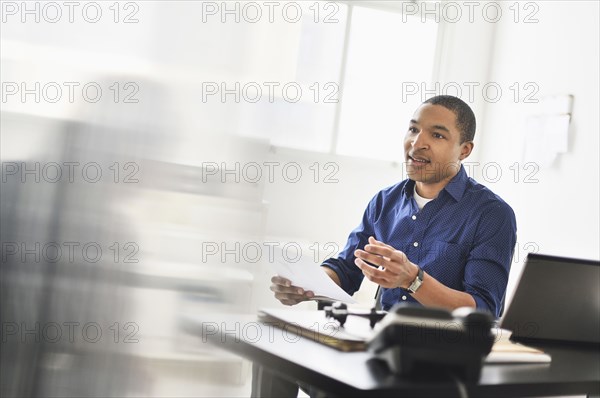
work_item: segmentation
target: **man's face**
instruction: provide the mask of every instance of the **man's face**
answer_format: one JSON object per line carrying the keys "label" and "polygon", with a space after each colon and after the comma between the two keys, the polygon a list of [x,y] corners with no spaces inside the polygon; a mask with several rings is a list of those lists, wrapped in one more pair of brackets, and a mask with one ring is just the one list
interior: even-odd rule
{"label": "man's face", "polygon": [[461,143],[461,135],[456,125],[456,117],[453,112],[440,105],[424,104],[417,109],[410,122],[404,141],[405,159],[407,163],[407,173],[409,178],[418,182],[429,183],[437,183],[441,181],[451,179],[458,171],[460,167],[460,162],[470,154],[472,147],[472,142]]}

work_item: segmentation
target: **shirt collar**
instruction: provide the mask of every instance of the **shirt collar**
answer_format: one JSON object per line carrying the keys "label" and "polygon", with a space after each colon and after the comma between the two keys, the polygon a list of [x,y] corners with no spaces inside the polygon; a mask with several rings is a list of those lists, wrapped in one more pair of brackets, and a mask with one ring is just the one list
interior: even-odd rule
{"label": "shirt collar", "polygon": [[[457,201],[461,199],[467,187],[468,177],[464,168],[462,163],[458,172],[443,189],[444,190]],[[413,196],[415,181],[410,179],[409,178],[403,189],[405,195],[409,198]]]}
{"label": "shirt collar", "polygon": [[407,179],[407,181],[403,188],[403,193],[406,197],[410,198],[413,197],[415,184],[415,181],[411,179]]}
{"label": "shirt collar", "polygon": [[444,188],[457,202],[462,198],[467,187],[468,180],[469,178],[462,164],[461,164],[458,172],[450,181]]}

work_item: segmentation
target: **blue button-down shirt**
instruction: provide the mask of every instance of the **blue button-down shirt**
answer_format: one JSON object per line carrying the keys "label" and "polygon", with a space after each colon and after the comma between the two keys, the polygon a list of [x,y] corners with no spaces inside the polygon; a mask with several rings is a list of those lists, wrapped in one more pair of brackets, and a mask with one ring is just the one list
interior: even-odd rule
{"label": "blue button-down shirt", "polygon": [[[516,241],[516,220],[512,208],[497,195],[468,176],[462,166],[459,172],[436,197],[419,210],[413,195],[415,182],[408,179],[381,191],[371,200],[358,227],[351,232],[345,247],[338,257],[326,260],[323,265],[331,268],[339,275],[343,289],[351,295],[358,290],[363,279],[362,271],[354,264],[354,250],[366,246],[369,235],[404,252],[410,261],[418,265],[428,274],[443,284],[453,289],[466,292],[473,296],[478,309],[488,310],[496,316],[501,315],[511,262]],[[403,288],[383,289],[381,296],[382,309],[388,310],[398,302],[418,302]]]}

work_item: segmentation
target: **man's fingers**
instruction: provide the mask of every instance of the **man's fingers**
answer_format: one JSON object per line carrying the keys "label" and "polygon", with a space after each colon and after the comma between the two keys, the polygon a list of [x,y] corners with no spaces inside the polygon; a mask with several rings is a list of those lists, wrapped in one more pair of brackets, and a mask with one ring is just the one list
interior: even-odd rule
{"label": "man's fingers", "polygon": [[383,269],[379,269],[371,266],[360,258],[355,259],[355,264],[362,270],[365,275],[367,274],[374,277],[387,279],[396,277],[398,275],[388,268]]}
{"label": "man's fingers", "polygon": [[393,283],[395,275],[385,270],[380,270],[372,267],[367,264],[358,257],[355,261],[356,265],[362,270],[364,275],[371,281],[384,286],[385,287]]}
{"label": "man's fingers", "polygon": [[377,269],[375,268],[374,268],[368,264],[360,258],[356,258],[355,260],[355,264],[362,270],[364,275],[366,276],[370,276],[371,274],[370,270],[373,269]]}
{"label": "man's fingers", "polygon": [[313,298],[315,296],[314,292],[310,291],[303,291],[303,293],[299,293],[296,291],[288,292],[274,291],[276,299],[277,298],[291,298],[301,300],[305,300]]}
{"label": "man's fingers", "polygon": [[291,285],[291,281],[285,278],[278,276],[273,276],[271,279],[272,285],[270,286],[270,290],[276,293],[282,293],[292,295],[312,297],[314,296],[314,292],[306,291],[302,288],[297,286]]}
{"label": "man's fingers", "polygon": [[359,249],[354,252],[356,257],[373,264],[377,266],[381,266],[385,268],[391,268],[395,267],[393,264],[393,259],[389,257],[379,255],[367,252]]}
{"label": "man's fingers", "polygon": [[274,297],[278,300],[283,304],[288,305],[294,305],[300,302],[306,301],[315,296],[312,291],[307,291],[303,294],[287,293],[279,292],[275,292]]}
{"label": "man's fingers", "polygon": [[281,295],[275,294],[275,298],[279,300],[282,304],[290,306],[290,305],[294,305],[302,301],[295,298],[286,296],[287,295]]}
{"label": "man's fingers", "polygon": [[396,250],[395,249],[384,246],[371,244],[367,244],[364,248],[363,252],[364,251],[386,257],[391,258]]}
{"label": "man's fingers", "polygon": [[270,286],[270,290],[277,293],[284,293],[289,294],[302,295],[305,293],[304,289],[300,288],[296,286],[289,286],[289,287],[274,283]]}
{"label": "man's fingers", "polygon": [[396,250],[391,246],[389,245],[377,240],[373,237],[372,236],[368,238],[369,243],[370,243],[374,245],[378,245],[383,246],[389,248],[393,250]]}
{"label": "man's fingers", "polygon": [[378,266],[383,266],[385,260],[380,256],[369,253],[359,249],[354,251],[355,256],[360,259],[364,261],[367,261],[372,264]]}
{"label": "man's fingers", "polygon": [[281,301],[286,300],[294,301],[298,302],[303,300],[304,296],[302,295],[298,295],[286,293],[280,293],[278,292],[274,294],[275,298]]}
{"label": "man's fingers", "polygon": [[291,286],[291,282],[290,280],[279,276],[280,275],[276,275],[271,278],[271,282],[277,284],[285,286]]}
{"label": "man's fingers", "polygon": [[370,280],[384,287],[395,286],[397,279],[399,275],[389,268],[382,269],[378,269],[371,266],[359,258],[355,259],[355,263],[362,271],[365,276]]}
{"label": "man's fingers", "polygon": [[291,281],[278,275],[276,275],[271,278],[272,285],[271,283],[270,289],[274,294],[275,298],[285,305],[294,305],[300,302],[308,300],[314,297],[314,292],[310,291],[306,291],[300,287],[292,285]]}
{"label": "man's fingers", "polygon": [[[382,256],[393,261],[398,261],[396,262],[402,263],[407,260],[406,256],[403,252],[399,251],[388,245],[382,246],[381,245],[367,244],[362,252],[365,252]],[[357,250],[355,253],[359,251]]]}

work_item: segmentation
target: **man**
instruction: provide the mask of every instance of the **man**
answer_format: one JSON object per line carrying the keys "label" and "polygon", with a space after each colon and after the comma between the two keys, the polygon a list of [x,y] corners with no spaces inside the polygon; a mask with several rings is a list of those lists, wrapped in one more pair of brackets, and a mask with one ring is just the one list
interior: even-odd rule
{"label": "man", "polygon": [[[457,97],[442,95],[427,100],[418,108],[409,124],[404,141],[404,152],[408,179],[381,191],[371,200],[358,227],[350,234],[347,244],[338,257],[326,260],[322,265],[326,273],[350,295],[357,291],[364,277],[376,283],[382,288],[381,303],[383,309],[388,310],[396,303],[408,302],[451,309],[466,306],[489,311],[496,316],[501,316],[512,256],[516,240],[516,220],[511,207],[491,191],[468,177],[461,163],[472,153],[476,124],[475,117],[469,106]],[[292,285],[289,280],[274,276],[271,288],[278,300],[287,306],[312,298],[314,293]]]}
{"label": "man", "polygon": [[[444,95],[434,97],[426,101],[418,108],[409,124],[404,141],[404,152],[408,179],[379,192],[369,203],[361,223],[350,235],[346,246],[337,258],[326,260],[323,265],[324,269],[333,280],[351,295],[359,289],[363,276],[382,286],[381,305],[386,310],[398,302],[412,302],[451,309],[466,306],[487,310],[497,316],[501,315],[510,266],[516,239],[516,219],[510,206],[488,189],[467,176],[461,163],[472,153],[476,122],[471,108],[459,98]],[[289,281],[276,276],[272,278],[271,290],[283,304],[291,305],[311,298],[313,293],[291,285]]]}

